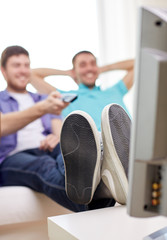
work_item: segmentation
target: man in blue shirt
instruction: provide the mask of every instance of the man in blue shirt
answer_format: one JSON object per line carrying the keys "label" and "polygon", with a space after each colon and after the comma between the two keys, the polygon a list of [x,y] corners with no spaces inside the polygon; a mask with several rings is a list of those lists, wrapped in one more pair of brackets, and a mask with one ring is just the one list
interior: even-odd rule
{"label": "man in blue shirt", "polygon": [[[45,77],[53,75],[67,75],[72,77],[78,85],[78,90],[69,91],[69,93],[78,93],[78,98],[62,111],[65,119],[61,136],[61,143],[64,160],[66,164],[66,176],[70,184],[66,184],[66,190],[70,199],[77,202],[91,200],[95,189],[98,186],[94,183],[100,182],[96,179],[104,179],[99,183],[104,183],[110,191],[115,200],[122,204],[126,203],[128,187],[128,183],[127,179],[128,173],[129,146],[130,138],[130,119],[126,113],[127,111],[123,98],[128,91],[132,87],[133,81],[133,76],[134,60],[129,60],[111,64],[98,68],[95,57],[91,52],[83,51],[76,54],[73,59],[73,69],[65,71],[45,68],[37,69],[32,70],[31,82],[39,92],[49,93],[56,89],[44,81]],[[110,70],[126,70],[126,74],[123,79],[110,88],[103,90],[95,84],[99,74]],[[100,159],[99,134],[95,131],[96,127],[102,134],[103,158],[100,178],[97,171]],[[85,180],[85,171],[88,177]],[[92,142],[97,144],[92,145]],[[96,126],[93,125],[95,121]],[[65,92],[58,90],[62,93]]]}
{"label": "man in blue shirt", "polygon": [[[86,112],[92,117],[95,122],[99,132],[101,128],[101,115],[103,108],[107,105],[111,103],[116,103],[123,107],[128,113],[128,111],[124,103],[123,98],[128,91],[132,87],[133,81],[133,76],[134,60],[129,60],[111,64],[102,67],[98,67],[97,65],[95,56],[91,52],[87,51],[81,51],[74,56],[72,61],[73,65],[73,69],[65,71],[61,70],[44,68],[38,69],[33,69],[32,72],[31,83],[39,92],[44,93],[49,93],[56,89],[44,81],[42,81],[45,77],[53,75],[67,75],[72,77],[78,85],[78,90],[72,90],[67,93],[74,93],[78,94],[78,98],[66,108],[65,108],[62,113],[65,118],[69,113],[75,110],[81,110]],[[95,84],[99,74],[107,71],[111,71],[114,70],[126,70],[126,74],[122,80],[121,80],[113,86],[103,90]],[[64,93],[64,91],[58,89],[59,92]]]}

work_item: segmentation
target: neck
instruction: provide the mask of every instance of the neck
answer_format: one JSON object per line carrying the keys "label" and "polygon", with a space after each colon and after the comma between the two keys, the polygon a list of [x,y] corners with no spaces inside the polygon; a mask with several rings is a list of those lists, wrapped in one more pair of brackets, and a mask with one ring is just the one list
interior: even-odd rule
{"label": "neck", "polygon": [[94,85],[89,85],[83,84],[90,89],[92,89],[96,86]]}
{"label": "neck", "polygon": [[8,86],[7,89],[8,92],[15,93],[23,93],[21,94],[26,93],[27,93],[27,90],[25,89],[22,90],[14,89]]}

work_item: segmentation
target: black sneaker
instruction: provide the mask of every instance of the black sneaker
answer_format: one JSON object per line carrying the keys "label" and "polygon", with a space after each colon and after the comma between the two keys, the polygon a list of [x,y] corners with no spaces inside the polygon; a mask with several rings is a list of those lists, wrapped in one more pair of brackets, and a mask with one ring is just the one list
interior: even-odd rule
{"label": "black sneaker", "polygon": [[61,133],[60,144],[65,166],[65,182],[66,192],[69,199],[76,203],[81,204],[87,204],[91,201],[96,188],[100,181],[100,160],[101,156],[100,137],[99,133],[93,120],[88,114],[82,111],[74,111],[66,117],[64,121]]}
{"label": "black sneaker", "polygon": [[103,150],[102,176],[103,181],[111,192],[112,196],[118,203],[122,204],[126,204],[127,199],[128,187],[128,173],[129,155],[130,137],[131,121],[129,117],[125,111],[122,107],[116,104],[111,104],[106,106],[103,110],[102,114],[101,129],[102,127]]}

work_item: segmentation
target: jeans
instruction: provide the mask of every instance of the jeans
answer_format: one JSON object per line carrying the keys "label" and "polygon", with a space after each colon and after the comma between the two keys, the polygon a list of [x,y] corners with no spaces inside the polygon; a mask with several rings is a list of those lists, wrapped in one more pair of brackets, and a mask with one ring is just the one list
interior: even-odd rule
{"label": "jeans", "polygon": [[38,192],[43,193],[61,205],[71,210],[76,212],[83,211],[87,210],[88,206],[76,204],[69,200],[66,194],[65,189],[65,175],[64,164],[61,153],[59,143],[52,152],[47,151],[47,152],[37,149],[31,149],[20,152],[8,157],[4,160],[0,166],[0,178],[1,186],[26,186]]}
{"label": "jeans", "polygon": [[91,203],[87,205],[82,205],[73,203],[67,196],[65,190],[65,173],[64,164],[60,149],[59,143],[52,152],[46,151],[48,152],[38,149],[31,149],[20,152],[8,157],[4,160],[0,166],[0,180],[1,186],[25,186],[30,188],[38,192],[43,193],[61,205],[75,212],[77,212],[94,209],[113,206],[115,205],[115,199],[105,199],[95,200],[93,199]]}

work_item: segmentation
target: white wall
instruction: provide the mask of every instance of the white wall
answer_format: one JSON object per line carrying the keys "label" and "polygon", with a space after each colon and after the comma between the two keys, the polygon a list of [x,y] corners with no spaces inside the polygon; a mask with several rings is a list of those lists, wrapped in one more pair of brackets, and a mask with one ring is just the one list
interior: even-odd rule
{"label": "white wall", "polygon": [[[42,67],[51,67],[63,69],[67,69],[72,67],[71,59],[75,53],[81,50],[87,49],[93,52],[98,57],[99,52],[98,35],[96,8],[96,0],[0,0],[0,20],[1,26],[0,49],[0,54],[6,46],[15,45],[20,45],[26,48],[30,52],[31,64],[31,68]],[[66,77],[56,77],[52,80],[51,78],[48,80],[62,88],[69,88],[70,84],[74,89],[76,86],[70,78]],[[2,76],[0,76],[0,90],[3,90],[6,86]]]}
{"label": "white wall", "polygon": [[[117,0],[39,0],[0,0],[1,43],[0,46],[0,54],[6,46],[17,44],[21,45],[29,50],[31,59],[31,64],[32,68],[39,67],[52,67],[56,68],[67,69],[72,67],[71,60],[73,56],[76,52],[84,49],[92,51],[96,56],[98,60],[98,64],[102,65],[130,58],[135,58],[136,47],[137,13],[137,6],[140,4],[157,4],[162,5],[166,4],[166,0]],[[101,75],[99,82],[101,82],[103,88],[112,85],[124,75],[124,72],[118,72],[108,73]],[[69,86],[75,88],[77,87],[69,77],[52,77],[47,80],[54,85],[68,90]],[[125,101],[132,113],[133,103],[133,88],[125,98]],[[5,84],[0,74],[0,90],[5,89]]]}
{"label": "white wall", "polygon": [[147,6],[145,5],[150,6],[163,7],[167,8],[167,1],[165,0],[138,0],[138,5],[143,5]]}
{"label": "white wall", "polygon": [[[112,0],[97,0],[98,21],[99,25],[99,34],[100,46],[99,51],[100,64],[108,64],[113,62],[120,61],[127,59],[135,58],[136,44],[136,27],[137,5],[137,0],[116,0],[118,1]],[[112,85],[122,78],[126,73],[123,71],[113,71],[115,72],[106,73],[101,77],[101,81],[104,89],[105,88]],[[133,104],[133,88],[126,96],[124,100],[127,105],[131,114],[132,114]]]}
{"label": "white wall", "polygon": [[[99,31],[99,39],[100,43],[99,54],[99,64],[108,64],[113,62],[131,58],[135,59],[136,55],[136,51],[137,33],[138,27],[137,23],[138,19],[138,7],[141,5],[145,5],[163,7],[167,7],[167,0],[113,0],[96,0],[97,4],[98,21]],[[114,72],[106,73],[102,75],[99,82],[101,82],[103,87],[111,86],[124,76],[125,72],[123,71],[116,71]],[[131,114],[133,114],[133,101],[134,89],[133,87],[125,97],[124,100],[128,107]]]}

